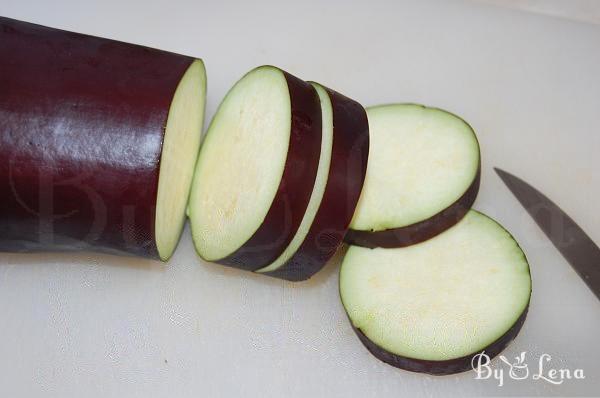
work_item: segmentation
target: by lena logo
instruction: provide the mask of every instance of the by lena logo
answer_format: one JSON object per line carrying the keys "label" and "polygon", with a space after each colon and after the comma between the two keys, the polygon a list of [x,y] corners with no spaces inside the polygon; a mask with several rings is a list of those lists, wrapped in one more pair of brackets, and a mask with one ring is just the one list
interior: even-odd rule
{"label": "by lena logo", "polygon": [[563,384],[564,381],[574,379],[580,380],[585,378],[583,369],[576,369],[558,368],[552,365],[552,356],[544,353],[537,359],[536,368],[532,367],[531,372],[526,360],[527,352],[524,351],[512,361],[508,360],[505,356],[501,355],[498,357],[500,361],[498,366],[494,368],[490,367],[491,358],[484,352],[477,354],[472,358],[471,365],[476,374],[475,379],[488,379],[492,378],[498,381],[498,386],[504,386],[505,377],[515,380],[523,380],[527,379],[538,380],[556,385]]}

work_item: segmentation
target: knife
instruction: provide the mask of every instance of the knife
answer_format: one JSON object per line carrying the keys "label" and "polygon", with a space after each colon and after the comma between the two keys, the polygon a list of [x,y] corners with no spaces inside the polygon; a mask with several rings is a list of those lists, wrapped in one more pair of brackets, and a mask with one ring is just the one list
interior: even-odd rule
{"label": "knife", "polygon": [[515,176],[498,168],[493,168],[505,184],[518,200],[553,244],[579,275],[596,296],[600,300],[600,249],[582,229],[563,211],[547,197],[527,183]]}

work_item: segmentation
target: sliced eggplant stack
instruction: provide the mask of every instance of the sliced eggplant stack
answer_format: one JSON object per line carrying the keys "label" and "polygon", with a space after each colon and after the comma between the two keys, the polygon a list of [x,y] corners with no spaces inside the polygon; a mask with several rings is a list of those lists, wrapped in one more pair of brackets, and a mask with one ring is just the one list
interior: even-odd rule
{"label": "sliced eggplant stack", "polygon": [[276,260],[267,266],[256,271],[267,275],[293,281],[301,281],[309,278],[321,269],[334,254],[342,243],[352,217],[362,189],[367,166],[369,139],[368,121],[364,108],[357,102],[316,83],[312,83],[320,97],[323,127],[322,131],[321,154],[317,175],[308,206],[297,232],[290,243]]}
{"label": "sliced eggplant stack", "polygon": [[383,248],[370,249],[352,245],[344,258],[340,273],[340,294],[345,310],[360,340],[373,355],[392,366],[411,371],[440,375],[462,372],[470,369],[473,355],[483,352],[493,358],[516,337],[525,320],[531,293],[531,280],[527,259],[514,238],[498,223],[481,213],[471,210],[459,223],[434,238],[410,247],[389,249]]}
{"label": "sliced eggplant stack", "polygon": [[364,188],[345,240],[350,244],[372,248],[377,247],[393,248],[407,246],[427,240],[456,224],[470,209],[478,193],[480,177],[480,150],[474,131],[464,120],[443,110],[412,104],[394,104],[367,108],[370,133],[369,163]]}
{"label": "sliced eggplant stack", "polygon": [[185,219],[185,211],[201,137],[206,91],[206,77],[203,61],[189,57],[116,41],[69,32],[0,17],[0,250],[15,252],[71,250],[90,250],[133,255],[165,260],[171,256],[178,242]]}
{"label": "sliced eggplant stack", "polygon": [[268,266],[278,258],[296,235],[309,204],[319,167],[322,141],[321,109],[319,96],[313,86],[273,66],[262,66],[251,71],[235,84],[220,105],[210,125],[200,151],[191,191],[189,213],[193,238],[197,252],[205,260],[252,271]]}

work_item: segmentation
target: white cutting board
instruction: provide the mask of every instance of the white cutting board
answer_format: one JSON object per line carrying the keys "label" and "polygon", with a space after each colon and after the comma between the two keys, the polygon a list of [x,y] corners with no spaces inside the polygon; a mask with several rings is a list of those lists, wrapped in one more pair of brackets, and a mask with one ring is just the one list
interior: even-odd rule
{"label": "white cutting board", "polygon": [[481,142],[483,161],[482,189],[475,206],[499,220],[516,236],[531,262],[533,293],[529,316],[521,333],[504,354],[510,358],[526,350],[529,368],[536,368],[540,354],[551,354],[553,367],[584,368],[585,380],[567,380],[560,386],[540,380],[506,380],[501,388],[495,380],[475,380],[473,372],[442,378],[403,372],[382,363],[368,354],[350,329],[338,298],[336,261],[307,283],[294,284],[201,262],[195,255],[187,229],[175,255],[168,264],[91,254],[39,255],[0,254],[0,397],[210,397],[215,396],[308,397],[397,397],[459,395],[600,395],[600,304],[539,230],[491,169],[497,165],[528,180],[563,207],[596,241],[600,243],[600,154],[600,26],[529,14],[472,2],[347,2],[215,2],[152,0],[135,2],[107,0],[94,2],[60,0],[48,1],[0,0],[0,15],[204,57],[209,75],[208,120],[228,88],[246,71],[260,64],[273,63],[303,78],[320,81],[368,105],[404,101],[418,102],[445,108],[462,116],[474,126]]}

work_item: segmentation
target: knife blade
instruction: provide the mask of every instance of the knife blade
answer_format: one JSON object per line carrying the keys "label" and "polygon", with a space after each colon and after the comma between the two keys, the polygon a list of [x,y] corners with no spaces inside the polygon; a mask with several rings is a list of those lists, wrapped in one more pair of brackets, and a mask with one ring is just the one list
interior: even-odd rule
{"label": "knife blade", "polygon": [[534,220],[540,228],[588,286],[598,299],[600,299],[600,249],[584,231],[563,211],[545,195],[521,179],[509,173],[498,168],[494,168],[497,174]]}

